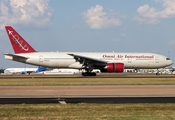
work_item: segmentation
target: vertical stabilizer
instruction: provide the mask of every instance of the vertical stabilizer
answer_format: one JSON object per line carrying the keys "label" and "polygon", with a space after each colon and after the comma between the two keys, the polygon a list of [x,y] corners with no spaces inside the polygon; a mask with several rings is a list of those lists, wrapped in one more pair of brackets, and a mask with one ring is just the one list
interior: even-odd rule
{"label": "vertical stabilizer", "polygon": [[14,50],[15,54],[26,53],[36,52],[22,37],[10,26],[5,26],[6,30],[12,45]]}

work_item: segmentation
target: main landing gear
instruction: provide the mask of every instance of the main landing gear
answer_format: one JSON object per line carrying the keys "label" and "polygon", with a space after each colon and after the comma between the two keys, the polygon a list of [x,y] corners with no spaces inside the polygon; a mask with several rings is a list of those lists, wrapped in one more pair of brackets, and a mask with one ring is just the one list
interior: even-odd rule
{"label": "main landing gear", "polygon": [[158,68],[157,71],[156,75],[159,76],[160,74]]}
{"label": "main landing gear", "polygon": [[82,76],[96,76],[96,73],[94,72],[82,72]]}

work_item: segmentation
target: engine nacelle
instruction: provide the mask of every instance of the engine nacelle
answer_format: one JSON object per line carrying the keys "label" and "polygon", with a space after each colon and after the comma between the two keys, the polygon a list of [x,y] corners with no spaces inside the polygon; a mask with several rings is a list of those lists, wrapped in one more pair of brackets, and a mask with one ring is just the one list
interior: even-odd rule
{"label": "engine nacelle", "polygon": [[104,68],[106,68],[106,72],[123,72],[124,70],[124,64],[122,63],[107,63],[107,66]]}

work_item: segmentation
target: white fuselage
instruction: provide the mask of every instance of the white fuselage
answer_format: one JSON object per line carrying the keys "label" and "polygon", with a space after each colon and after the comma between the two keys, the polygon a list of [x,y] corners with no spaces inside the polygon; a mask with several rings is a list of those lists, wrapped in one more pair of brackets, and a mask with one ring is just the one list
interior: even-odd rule
{"label": "white fuselage", "polygon": [[125,70],[126,69],[154,69],[166,67],[173,64],[173,62],[166,57],[158,54],[150,53],[116,53],[90,52],[74,52],[76,53],[70,52],[34,52],[32,53],[27,53],[15,54],[17,55],[29,58],[25,60],[19,58],[15,59],[13,57],[9,56],[6,55],[5,58],[8,59],[16,61],[30,64],[40,66],[52,68],[67,68],[80,69],[82,68],[82,64],[81,64],[74,59],[75,58],[67,54],[74,54],[88,57],[89,58],[97,59],[100,60],[107,61],[107,63],[124,63]]}
{"label": "white fuselage", "polygon": [[9,71],[11,73],[15,73],[28,72],[34,72],[39,68],[8,68],[6,69],[5,70],[5,71]]}

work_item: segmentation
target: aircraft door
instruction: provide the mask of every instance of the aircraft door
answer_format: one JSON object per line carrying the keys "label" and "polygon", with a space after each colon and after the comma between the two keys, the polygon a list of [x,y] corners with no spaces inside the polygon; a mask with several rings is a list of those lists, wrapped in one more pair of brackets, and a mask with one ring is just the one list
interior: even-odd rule
{"label": "aircraft door", "polygon": [[132,58],[128,58],[128,63],[132,63]]}
{"label": "aircraft door", "polygon": [[159,57],[157,55],[155,58],[155,62],[158,63],[159,63]]}
{"label": "aircraft door", "polygon": [[39,62],[43,62],[43,56],[39,56]]}

